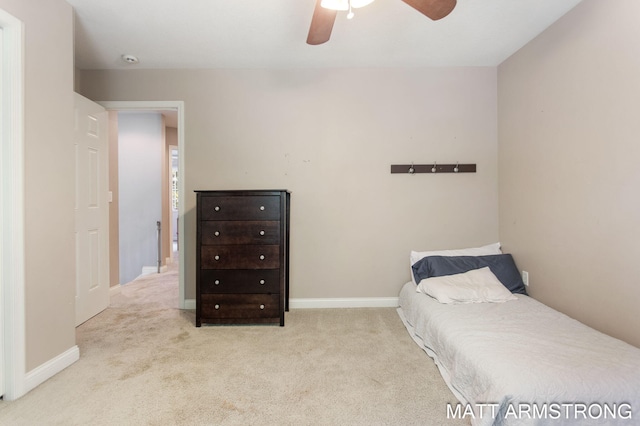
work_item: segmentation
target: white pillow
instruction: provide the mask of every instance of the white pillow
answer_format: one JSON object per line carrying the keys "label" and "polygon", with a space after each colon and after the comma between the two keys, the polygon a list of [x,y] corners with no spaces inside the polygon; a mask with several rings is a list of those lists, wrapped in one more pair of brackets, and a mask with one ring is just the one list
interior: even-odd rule
{"label": "white pillow", "polygon": [[488,267],[484,267],[459,274],[427,278],[422,280],[416,289],[417,292],[423,292],[439,301],[441,303],[449,304],[472,303],[495,302],[504,302],[517,299],[497,278]]}
{"label": "white pillow", "polygon": [[[500,242],[491,244],[480,247],[448,250],[428,251],[421,252],[411,251],[410,256],[410,266],[412,266],[424,257],[433,256],[445,256],[449,257],[456,256],[474,256],[495,255],[502,254]],[[415,285],[417,285],[412,269],[410,267],[411,278]]]}

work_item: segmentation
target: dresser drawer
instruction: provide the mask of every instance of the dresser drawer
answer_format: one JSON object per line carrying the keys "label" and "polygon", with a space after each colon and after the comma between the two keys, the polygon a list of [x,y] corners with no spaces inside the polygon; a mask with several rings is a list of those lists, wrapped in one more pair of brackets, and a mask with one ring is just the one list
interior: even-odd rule
{"label": "dresser drawer", "polygon": [[280,267],[280,246],[202,246],[200,253],[200,267],[203,269],[276,269]]}
{"label": "dresser drawer", "polygon": [[201,244],[206,245],[249,244],[251,245],[260,244],[269,244],[274,245],[279,244],[281,238],[280,225],[280,221],[203,221],[201,224]]}
{"label": "dresser drawer", "polygon": [[280,293],[280,269],[252,270],[211,270],[202,270],[200,274],[200,294],[223,293]]}
{"label": "dresser drawer", "polygon": [[276,245],[242,245],[240,246],[202,246],[201,251],[201,269],[276,269],[280,267],[280,246]]}
{"label": "dresser drawer", "polygon": [[278,294],[271,295],[265,294],[245,294],[241,295],[231,294],[201,294],[201,316],[206,319],[227,318],[241,319],[242,318],[279,318],[280,314],[280,298]]}
{"label": "dresser drawer", "polygon": [[281,216],[280,206],[281,198],[278,196],[203,196],[200,208],[200,220],[279,220]]}

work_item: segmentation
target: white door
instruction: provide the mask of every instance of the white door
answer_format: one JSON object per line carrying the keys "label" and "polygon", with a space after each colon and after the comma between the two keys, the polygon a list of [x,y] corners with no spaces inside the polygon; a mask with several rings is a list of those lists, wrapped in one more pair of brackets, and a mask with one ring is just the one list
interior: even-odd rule
{"label": "white door", "polygon": [[75,132],[76,184],[75,228],[76,236],[76,326],[80,324],[104,310],[109,305],[109,263],[108,240],[108,156],[107,113],[103,107],[75,93]]}

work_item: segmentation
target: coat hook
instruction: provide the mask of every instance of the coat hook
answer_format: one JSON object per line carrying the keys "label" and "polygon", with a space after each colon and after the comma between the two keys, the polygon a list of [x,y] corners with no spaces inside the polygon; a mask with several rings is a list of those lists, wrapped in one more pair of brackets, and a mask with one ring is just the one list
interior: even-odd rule
{"label": "coat hook", "polygon": [[431,170],[432,173],[436,173],[437,169],[436,167],[437,165],[435,161]]}
{"label": "coat hook", "polygon": [[413,162],[408,170],[408,173],[411,174],[413,174],[415,171],[413,164]]}
{"label": "coat hook", "polygon": [[459,164],[457,161],[456,165],[453,170],[455,172],[453,173],[458,173],[459,171]]}

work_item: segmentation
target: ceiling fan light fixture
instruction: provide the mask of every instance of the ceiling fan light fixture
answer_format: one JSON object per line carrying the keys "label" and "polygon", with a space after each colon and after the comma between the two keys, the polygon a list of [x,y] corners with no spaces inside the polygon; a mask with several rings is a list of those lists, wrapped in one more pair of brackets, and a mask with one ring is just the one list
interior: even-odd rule
{"label": "ceiling fan light fixture", "polygon": [[366,6],[375,0],[322,0],[320,5],[324,8],[334,10],[342,11],[346,11],[352,8],[358,8]]}

